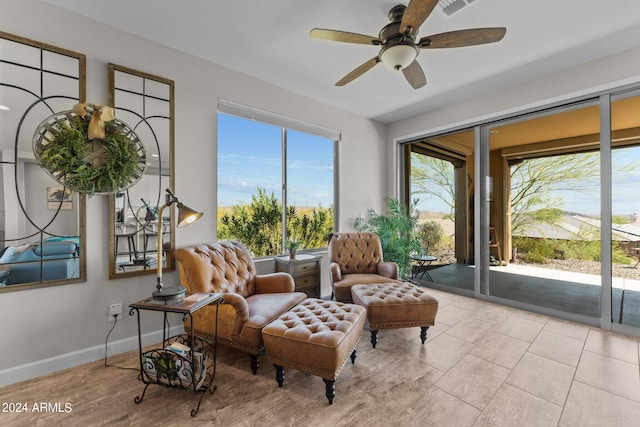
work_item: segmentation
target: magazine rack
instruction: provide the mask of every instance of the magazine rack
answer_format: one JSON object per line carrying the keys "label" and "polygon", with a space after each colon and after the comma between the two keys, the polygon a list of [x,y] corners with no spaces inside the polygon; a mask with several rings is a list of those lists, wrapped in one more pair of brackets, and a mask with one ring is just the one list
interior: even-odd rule
{"label": "magazine rack", "polygon": [[[142,401],[149,385],[154,384],[174,388],[189,390],[200,395],[197,405],[191,412],[192,417],[198,413],[202,399],[207,389],[212,395],[218,388],[213,384],[216,370],[217,330],[213,342],[208,342],[194,335],[193,322],[189,332],[168,338],[169,331],[167,319],[168,313],[178,313],[183,315],[183,321],[191,317],[193,312],[209,304],[216,304],[216,318],[219,306],[224,301],[220,292],[210,294],[195,294],[187,295],[181,303],[162,302],[149,298],[130,305],[130,315],[137,314],[140,370],[140,379],[146,385],[141,395],[135,397],[134,402],[138,404]],[[143,351],[142,346],[140,315],[141,310],[159,311],[164,313],[163,320],[163,341],[160,347]]]}

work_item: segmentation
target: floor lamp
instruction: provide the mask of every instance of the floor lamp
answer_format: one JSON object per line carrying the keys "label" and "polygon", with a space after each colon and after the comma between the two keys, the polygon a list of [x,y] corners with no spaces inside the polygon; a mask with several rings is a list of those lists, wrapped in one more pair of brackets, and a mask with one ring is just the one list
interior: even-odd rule
{"label": "floor lamp", "polygon": [[[181,303],[184,299],[186,289],[180,285],[168,287],[165,287],[162,282],[162,268],[163,234],[158,231],[157,260],[157,280],[156,291],[153,292],[153,299],[159,301],[176,304]],[[158,222],[162,221],[164,209],[176,204],[178,208],[178,212],[177,227],[187,226],[196,221],[203,215],[203,213],[192,209],[186,206],[167,188],[166,201],[164,205],[159,208],[158,215]]]}

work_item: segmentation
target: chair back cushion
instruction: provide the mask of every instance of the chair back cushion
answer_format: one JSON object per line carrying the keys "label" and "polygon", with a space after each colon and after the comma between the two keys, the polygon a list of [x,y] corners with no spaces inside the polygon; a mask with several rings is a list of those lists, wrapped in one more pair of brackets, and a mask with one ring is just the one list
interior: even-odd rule
{"label": "chair back cushion", "polygon": [[256,268],[249,252],[242,243],[231,241],[201,244],[177,249],[174,253],[175,259],[179,262],[181,279],[189,292],[212,292],[235,293],[245,297],[255,294],[255,284]]}
{"label": "chair back cushion", "polygon": [[377,274],[378,263],[383,261],[382,247],[378,236],[374,233],[337,233],[333,234],[329,243],[329,251],[330,261],[337,263],[340,267],[342,274]]}

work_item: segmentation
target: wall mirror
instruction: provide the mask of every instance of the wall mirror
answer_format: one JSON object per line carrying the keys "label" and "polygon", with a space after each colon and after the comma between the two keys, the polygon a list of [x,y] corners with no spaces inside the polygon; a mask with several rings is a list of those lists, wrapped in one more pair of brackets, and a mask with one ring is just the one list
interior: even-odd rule
{"label": "wall mirror", "polygon": [[85,197],[60,185],[39,166],[33,153],[32,143],[35,130],[42,121],[55,113],[70,110],[77,103],[85,100],[85,78],[86,60],[84,55],[6,33],[0,31],[0,293],[40,287],[86,281],[85,240]]}
{"label": "wall mirror", "polygon": [[[110,196],[109,211],[110,236],[109,279],[156,273],[159,262],[163,263],[163,270],[171,270],[175,268],[172,253],[174,245],[174,216],[173,209],[165,209],[164,218],[158,218],[157,213],[165,201],[165,188],[174,188],[173,152],[174,148],[174,81],[114,64],[109,64],[110,105],[115,108],[115,117],[128,124],[136,133],[144,145],[147,162],[147,166],[141,180],[125,191]],[[159,232],[162,236],[162,250],[158,252],[158,244]]]}

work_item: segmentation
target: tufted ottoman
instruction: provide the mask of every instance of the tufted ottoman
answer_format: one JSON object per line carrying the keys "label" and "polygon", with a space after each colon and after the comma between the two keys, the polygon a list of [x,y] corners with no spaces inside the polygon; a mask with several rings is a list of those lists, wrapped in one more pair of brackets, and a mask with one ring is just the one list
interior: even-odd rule
{"label": "tufted ottoman", "polygon": [[262,332],[267,358],[276,367],[276,377],[279,387],[283,387],[285,366],[322,377],[325,383],[326,397],[331,405],[335,394],[335,380],[349,357],[354,363],[356,355],[355,348],[361,337],[365,321],[365,309],[358,305],[308,298],[264,327]]}
{"label": "tufted ottoman", "polygon": [[413,327],[419,326],[421,328],[420,337],[423,345],[426,339],[428,327],[434,325],[436,315],[438,307],[438,301],[423,289],[412,284],[406,283],[382,283],[362,285],[354,285],[351,289],[353,302],[367,309],[367,318],[371,334],[371,343],[375,349],[377,341],[377,333],[379,329],[389,329]]}

